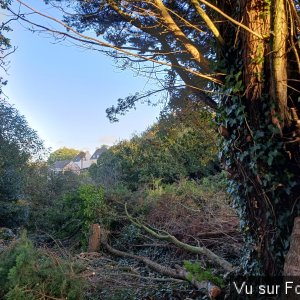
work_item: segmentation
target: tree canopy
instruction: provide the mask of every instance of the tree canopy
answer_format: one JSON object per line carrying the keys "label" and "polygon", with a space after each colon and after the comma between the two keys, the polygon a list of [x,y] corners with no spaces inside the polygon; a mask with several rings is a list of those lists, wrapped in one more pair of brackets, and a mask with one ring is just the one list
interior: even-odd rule
{"label": "tree canopy", "polygon": [[[115,58],[124,67],[129,67],[137,70],[140,75],[161,79],[158,91],[165,89],[171,96],[181,90],[188,90],[187,96],[204,103],[215,110],[217,99],[204,91],[212,89],[212,83],[221,83],[217,75],[210,75],[215,71],[211,62],[215,62],[216,55],[214,35],[208,30],[208,26],[198,14],[199,6],[196,2],[176,1],[134,1],[127,2],[117,1],[55,1],[46,2],[61,8],[65,15],[63,26],[68,29],[68,33],[58,32],[67,37],[72,37],[79,42],[83,42],[82,46],[99,50]],[[112,121],[115,115],[133,107],[135,102],[155,93],[157,91],[150,91],[119,99],[117,106],[112,106],[107,112]],[[57,30],[42,24],[41,31],[47,29],[55,34]],[[18,14],[18,18],[33,23],[25,14]],[[153,65],[143,65],[147,61],[160,63]],[[93,33],[88,37],[85,32]],[[59,22],[51,17],[51,21]],[[38,12],[33,8],[36,13],[42,15]],[[212,22],[207,22],[212,26]]]}
{"label": "tree canopy", "polygon": [[42,141],[34,130],[30,128],[25,119],[24,116],[20,115],[18,111],[6,101],[0,98],[0,196],[2,200],[15,199],[21,196],[22,192],[22,184],[25,170],[30,159],[38,158],[39,156],[43,154],[44,148]]}
{"label": "tree canopy", "polygon": [[192,103],[183,105],[183,108],[169,109],[163,112],[159,121],[140,135],[136,135],[129,140],[122,141],[116,145],[111,147],[98,158],[97,165],[92,165],[90,169],[90,173],[95,180],[105,186],[110,187],[120,184],[126,185],[131,189],[136,189],[142,185],[152,185],[159,181],[164,184],[174,182],[182,178],[187,178],[200,179],[205,176],[212,174],[218,169],[217,162],[217,146],[216,129],[212,124],[213,114],[206,111],[202,111],[201,106]]}
{"label": "tree canopy", "polygon": [[62,147],[64,148],[60,148],[51,153],[48,159],[48,163],[51,164],[52,164],[56,161],[70,160],[74,158],[76,155],[80,153],[80,151],[72,148]]}

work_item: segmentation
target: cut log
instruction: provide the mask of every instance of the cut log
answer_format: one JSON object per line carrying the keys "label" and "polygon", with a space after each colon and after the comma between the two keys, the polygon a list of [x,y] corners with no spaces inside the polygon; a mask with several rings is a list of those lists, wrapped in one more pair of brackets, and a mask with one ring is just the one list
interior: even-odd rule
{"label": "cut log", "polygon": [[88,252],[98,252],[100,249],[101,230],[101,229],[99,224],[92,224],[90,227],[90,233],[88,247]]}

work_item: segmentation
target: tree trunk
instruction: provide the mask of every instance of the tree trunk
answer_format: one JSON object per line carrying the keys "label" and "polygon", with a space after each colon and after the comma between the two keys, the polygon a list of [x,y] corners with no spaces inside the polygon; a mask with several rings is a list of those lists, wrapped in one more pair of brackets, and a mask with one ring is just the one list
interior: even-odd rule
{"label": "tree trunk", "polygon": [[100,248],[101,230],[100,225],[98,224],[92,224],[90,227],[90,233],[88,247],[88,252],[98,252]]}
{"label": "tree trunk", "polygon": [[285,260],[284,269],[284,276],[300,276],[300,218],[296,216],[294,223],[293,232],[292,232],[290,248]]}
{"label": "tree trunk", "polygon": [[[230,190],[233,196],[235,204],[241,218],[241,223],[248,245],[248,257],[249,261],[245,261],[244,271],[253,275],[282,275],[284,260],[288,247],[294,218],[299,215],[300,184],[299,141],[299,129],[298,112],[300,108],[298,99],[300,95],[299,88],[300,77],[296,62],[299,52],[295,45],[296,39],[296,17],[293,12],[295,8],[293,2],[288,0],[275,0],[271,1],[261,0],[240,0],[238,13],[234,17],[239,19],[249,28],[259,34],[262,38],[252,34],[246,30],[232,29],[228,33],[228,26],[226,34],[232,46],[223,51],[223,57],[229,75],[225,78],[225,89],[226,93],[230,92],[230,97],[225,96],[221,104],[221,121],[228,134],[223,143],[222,158],[224,164],[230,175]],[[224,5],[226,10],[226,1]]]}

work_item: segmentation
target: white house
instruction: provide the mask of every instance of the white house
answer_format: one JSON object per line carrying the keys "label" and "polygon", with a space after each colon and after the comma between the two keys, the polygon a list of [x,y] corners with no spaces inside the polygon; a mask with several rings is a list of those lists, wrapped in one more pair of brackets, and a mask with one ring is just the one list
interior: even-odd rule
{"label": "white house", "polygon": [[68,171],[75,172],[73,173],[79,174],[81,171],[86,170],[94,163],[97,163],[97,159],[109,148],[106,146],[102,146],[101,148],[97,148],[95,152],[94,151],[92,157],[88,151],[84,152],[82,151],[71,160],[57,161],[49,168],[54,172],[57,173]]}
{"label": "white house", "polygon": [[91,158],[91,156],[89,152],[88,151],[84,152],[82,151],[71,160],[81,169],[79,170],[88,169],[92,163]]}

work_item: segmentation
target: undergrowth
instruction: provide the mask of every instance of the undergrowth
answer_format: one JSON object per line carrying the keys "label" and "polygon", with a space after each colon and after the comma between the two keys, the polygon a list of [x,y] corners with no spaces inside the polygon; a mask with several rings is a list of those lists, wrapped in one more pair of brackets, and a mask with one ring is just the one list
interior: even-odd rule
{"label": "undergrowth", "polygon": [[80,300],[84,299],[83,289],[85,284],[83,280],[79,275],[79,272],[82,271],[80,266],[69,261],[64,260],[53,254],[44,250],[36,249],[33,245],[31,241],[27,238],[24,232],[20,239],[16,240],[7,250],[0,255],[0,299],[11,300],[28,300],[49,299],[60,298],[58,299]]}

